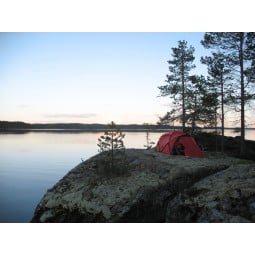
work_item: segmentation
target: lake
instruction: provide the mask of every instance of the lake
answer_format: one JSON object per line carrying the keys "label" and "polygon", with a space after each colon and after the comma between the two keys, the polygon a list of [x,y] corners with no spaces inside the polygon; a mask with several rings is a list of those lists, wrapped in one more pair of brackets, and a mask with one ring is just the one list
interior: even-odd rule
{"label": "lake", "polygon": [[[50,188],[74,167],[81,162],[81,159],[85,160],[98,153],[97,140],[103,133],[89,132],[78,133],[54,132],[30,132],[22,134],[0,134],[0,222],[29,222],[33,215],[36,206],[49,187]],[[126,135],[124,141],[126,148],[143,148],[146,143],[146,133],[142,132],[124,132]],[[149,133],[150,140],[156,142],[163,133]],[[255,140],[255,130],[248,130],[246,133],[246,139]],[[227,130],[225,135],[236,136],[231,130]]]}

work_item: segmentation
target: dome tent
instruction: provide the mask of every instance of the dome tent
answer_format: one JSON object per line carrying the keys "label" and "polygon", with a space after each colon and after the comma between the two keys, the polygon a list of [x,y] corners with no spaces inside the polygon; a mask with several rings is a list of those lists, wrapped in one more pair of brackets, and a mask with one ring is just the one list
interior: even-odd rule
{"label": "dome tent", "polygon": [[201,150],[193,137],[181,131],[173,131],[162,135],[159,140],[156,147],[156,151],[171,155],[174,154],[175,148],[177,144],[182,144],[185,157],[186,156],[188,156],[194,158],[203,158],[206,156],[205,155]]}

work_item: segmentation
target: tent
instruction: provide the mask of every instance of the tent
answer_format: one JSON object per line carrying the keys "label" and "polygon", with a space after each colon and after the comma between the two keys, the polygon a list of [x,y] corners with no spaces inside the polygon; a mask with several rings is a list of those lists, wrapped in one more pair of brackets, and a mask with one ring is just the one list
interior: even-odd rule
{"label": "tent", "polygon": [[156,147],[156,151],[161,152],[167,154],[173,154],[175,153],[175,149],[177,144],[181,144],[183,147],[183,153],[185,156],[189,156],[193,158],[203,158],[206,156],[205,155],[201,150],[193,137],[181,131],[174,131],[165,134],[161,136],[158,142]]}

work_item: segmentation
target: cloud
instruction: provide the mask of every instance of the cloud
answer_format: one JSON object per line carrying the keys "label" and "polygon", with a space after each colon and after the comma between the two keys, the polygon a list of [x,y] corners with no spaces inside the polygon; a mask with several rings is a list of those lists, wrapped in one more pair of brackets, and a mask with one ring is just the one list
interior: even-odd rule
{"label": "cloud", "polygon": [[90,113],[74,114],[68,114],[62,113],[64,114],[53,114],[45,115],[45,117],[50,118],[88,118],[95,117],[98,115],[94,113]]}
{"label": "cloud", "polygon": [[19,108],[28,108],[30,106],[25,104],[21,104],[16,106]]}

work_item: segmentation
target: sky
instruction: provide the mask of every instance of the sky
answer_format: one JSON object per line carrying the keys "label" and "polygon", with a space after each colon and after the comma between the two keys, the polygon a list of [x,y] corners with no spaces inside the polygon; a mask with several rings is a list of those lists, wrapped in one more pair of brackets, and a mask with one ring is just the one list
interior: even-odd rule
{"label": "sky", "polygon": [[144,123],[154,123],[158,122],[158,116],[162,116],[169,108],[169,99],[160,97],[158,86],[164,85],[168,67],[167,60],[171,59],[171,48],[176,47],[179,40],[186,40],[188,44],[195,47],[195,63],[197,67],[194,72],[201,74],[206,73],[206,67],[200,63],[200,57],[207,52],[200,43],[204,33],[194,32],[152,32],[142,33],[114,32],[50,33],[37,32],[33,33],[23,33],[0,33],[0,119],[10,121],[21,121],[35,123],[77,122],[82,123],[108,123],[112,120],[119,124]]}
{"label": "sky", "polygon": [[[160,97],[158,86],[164,85],[168,67],[167,60],[171,59],[171,48],[176,47],[179,40],[186,40],[188,44],[195,47],[195,74],[206,74],[206,67],[199,62],[201,56],[208,55],[208,50],[204,49],[200,42],[203,37],[204,31],[254,31],[253,12],[250,0],[243,0],[242,5],[236,0],[231,1],[215,0],[214,4],[206,5],[204,1],[198,0],[191,1],[143,0],[111,0],[107,1],[101,0],[40,0],[36,1],[32,0],[7,0],[1,2],[0,15],[0,60],[0,120],[48,123],[65,122],[94,123],[108,123],[113,120],[118,124],[145,123],[156,123],[159,117],[169,111],[169,99]],[[250,113],[248,122],[253,119]]]}

